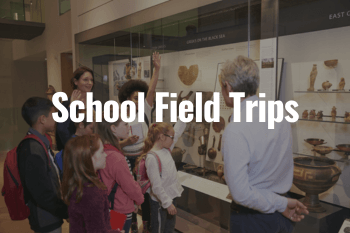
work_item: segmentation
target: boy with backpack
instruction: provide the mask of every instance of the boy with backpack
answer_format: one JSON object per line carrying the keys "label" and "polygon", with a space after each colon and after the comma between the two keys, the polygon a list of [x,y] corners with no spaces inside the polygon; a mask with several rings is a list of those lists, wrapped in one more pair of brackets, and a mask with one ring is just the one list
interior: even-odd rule
{"label": "boy with backpack", "polygon": [[63,219],[68,219],[68,212],[67,207],[64,203],[61,196],[61,186],[59,176],[59,170],[54,161],[54,155],[50,147],[50,141],[45,135],[46,133],[54,130],[55,124],[52,114],[55,110],[51,101],[47,99],[39,97],[32,97],[25,102],[22,108],[22,116],[30,127],[27,134],[32,135],[37,139],[26,139],[21,142],[17,148],[18,168],[20,180],[23,186],[24,200],[30,211],[29,222],[32,230],[36,232],[45,232],[60,233]]}
{"label": "boy with backpack", "polygon": [[[82,114],[84,115],[84,119],[83,121],[78,123],[74,123],[75,127],[76,127],[76,131],[75,134],[70,138],[73,138],[77,136],[89,135],[94,133],[94,123],[92,122],[87,122],[87,117],[86,110],[82,109],[81,109],[76,113],[78,114]],[[63,149],[56,154],[55,158],[55,162],[57,163],[59,170],[61,181],[63,177],[63,163],[64,149]]]}

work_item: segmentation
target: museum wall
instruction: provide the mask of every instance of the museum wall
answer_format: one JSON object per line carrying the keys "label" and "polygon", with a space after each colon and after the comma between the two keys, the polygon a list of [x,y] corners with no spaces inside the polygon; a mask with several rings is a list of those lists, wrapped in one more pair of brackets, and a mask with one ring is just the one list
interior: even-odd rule
{"label": "museum wall", "polygon": [[[330,73],[332,77],[329,81],[333,84],[332,88],[337,88],[340,77],[344,77],[347,83],[349,83],[349,60],[350,48],[348,45],[348,39],[350,35],[350,27],[343,27],[334,29],[305,33],[279,37],[279,58],[284,58],[284,70],[282,78],[282,83],[281,98],[284,102],[289,100],[294,99],[299,103],[300,109],[298,109],[299,114],[306,109],[311,110],[313,107],[316,111],[323,110],[325,115],[330,115],[331,107],[336,104],[338,115],[343,115],[344,111],[349,111],[350,101],[347,94],[311,94],[298,96],[294,91],[306,90],[308,87],[307,81],[313,64],[318,63],[319,74],[316,79],[315,88],[321,88],[321,84],[326,74]],[[316,122],[312,123],[298,120],[298,123],[292,124],[293,132],[293,151],[298,152],[302,151],[306,153],[312,149],[311,146],[304,142],[304,138],[324,138],[327,143],[326,146],[330,146],[335,147],[336,144],[345,143],[349,143],[349,125]],[[350,167],[348,163],[344,162],[337,162],[337,164],[343,172],[335,186],[326,192],[320,195],[320,200],[322,200],[349,208],[350,188],[348,181],[350,178]],[[323,69],[322,64],[324,60],[338,59],[339,63],[336,69],[337,75],[331,70],[327,70],[328,73],[322,73]],[[342,153],[337,152],[333,152],[327,156],[337,160],[341,160]],[[292,191],[297,193],[304,194],[293,185]],[[305,85],[299,85],[300,82]]]}
{"label": "museum wall", "polygon": [[47,86],[47,82],[46,61],[13,61],[13,49],[11,40],[0,40],[0,71],[1,69],[0,78],[0,151],[6,151],[16,146],[28,130],[28,126],[22,118],[20,110],[25,100],[32,96],[46,97],[45,93]]}
{"label": "museum wall", "polygon": [[61,78],[61,73],[60,54],[63,53],[72,51],[72,41],[71,18],[71,13],[70,11],[60,16],[59,13],[59,5],[57,1],[45,1],[46,16],[47,14],[51,17],[46,17],[45,28],[43,34],[29,41],[23,40],[13,40],[13,60],[25,60],[29,57],[36,56],[45,52],[46,52],[47,56],[41,56],[43,62],[47,57],[47,70],[48,84],[55,86],[56,91],[60,91],[62,89]]}

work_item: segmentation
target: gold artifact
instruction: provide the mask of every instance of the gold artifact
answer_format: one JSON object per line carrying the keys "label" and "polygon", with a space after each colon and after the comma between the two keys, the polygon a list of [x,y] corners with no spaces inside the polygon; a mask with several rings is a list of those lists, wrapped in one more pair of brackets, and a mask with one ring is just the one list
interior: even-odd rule
{"label": "gold artifact", "polygon": [[328,81],[324,82],[322,84],[323,91],[324,90],[326,91],[329,90],[329,88],[333,85]]}
{"label": "gold artifact", "polygon": [[314,63],[312,70],[310,74],[310,87],[306,90],[309,91],[314,91],[314,86],[317,74],[318,74],[317,67],[316,63],[315,65]]}
{"label": "gold artifact", "polygon": [[336,59],[332,60],[330,60],[324,61],[325,66],[327,66],[329,68],[335,68],[337,66],[338,62],[338,60]]}
{"label": "gold artifact", "polygon": [[344,90],[345,82],[345,80],[342,76],[340,83],[339,81],[339,90]]}
{"label": "gold artifact", "polygon": [[224,174],[223,169],[223,165],[219,165],[217,168],[217,175],[221,178],[223,175]]}
{"label": "gold artifact", "polygon": [[309,119],[311,119],[311,120],[315,119],[316,114],[315,110],[311,110],[309,114]]}
{"label": "gold artifact", "polygon": [[337,111],[336,113],[336,108],[334,105],[331,112],[332,120],[333,121],[335,121],[336,115]]}
{"label": "gold artifact", "polygon": [[304,112],[302,114],[302,118],[304,119],[308,119],[308,110],[304,110]]}
{"label": "gold artifact", "polygon": [[198,69],[198,65],[191,65],[189,69],[188,70],[186,66],[180,66],[178,70],[178,75],[180,79],[185,85],[190,86],[195,82],[198,76],[199,71]]}

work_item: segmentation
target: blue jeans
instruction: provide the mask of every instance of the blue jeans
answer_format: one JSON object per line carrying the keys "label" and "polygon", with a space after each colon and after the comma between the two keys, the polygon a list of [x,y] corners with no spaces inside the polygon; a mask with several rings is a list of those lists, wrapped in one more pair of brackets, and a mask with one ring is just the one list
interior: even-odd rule
{"label": "blue jeans", "polygon": [[130,227],[131,227],[132,219],[128,219],[130,220],[126,220],[124,224],[123,231],[124,229],[125,233],[129,233]]}
{"label": "blue jeans", "polygon": [[233,233],[290,233],[293,231],[294,225],[290,220],[286,218],[280,213],[276,212],[272,214],[256,213],[238,213],[235,211],[231,211],[230,222],[230,232]]}

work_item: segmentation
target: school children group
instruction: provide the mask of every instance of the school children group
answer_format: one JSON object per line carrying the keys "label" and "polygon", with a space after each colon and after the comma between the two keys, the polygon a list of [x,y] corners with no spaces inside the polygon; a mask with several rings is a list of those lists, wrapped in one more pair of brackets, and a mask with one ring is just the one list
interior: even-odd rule
{"label": "school children group", "polygon": [[[149,85],[140,80],[129,80],[119,91],[119,101],[131,100],[137,104],[138,92],[144,92],[146,97],[145,106],[145,122],[137,122],[127,123],[120,120],[111,124],[103,119],[102,122],[87,122],[85,117],[83,122],[74,123],[70,119],[63,123],[56,123],[51,115],[56,111],[51,101],[45,98],[35,97],[29,98],[22,107],[22,116],[30,127],[27,137],[17,146],[18,171],[24,195],[24,202],[29,209],[28,217],[31,228],[34,232],[61,232],[61,226],[65,218],[69,223],[70,232],[76,233],[83,232],[138,232],[136,214],[140,206],[142,210],[143,232],[173,232],[175,227],[176,211],[176,198],[180,197],[183,190],[178,180],[176,168],[170,152],[186,127],[185,123],[178,121],[173,128],[169,123],[150,123],[152,106],[159,74],[160,62],[160,57],[158,53],[153,53],[153,61],[155,69]],[[74,90],[70,99],[62,104],[68,109],[71,102],[75,100],[85,101],[86,93],[92,90],[94,83],[93,71],[85,67],[80,67],[75,71],[72,83]],[[110,222],[110,209],[124,216],[125,222],[121,229],[112,229]],[[60,152],[55,156],[50,146],[50,139],[46,134],[56,128],[57,146]],[[141,129],[143,134],[138,136],[130,134],[130,127],[137,127]],[[79,110],[79,114],[86,114],[85,110]]]}

